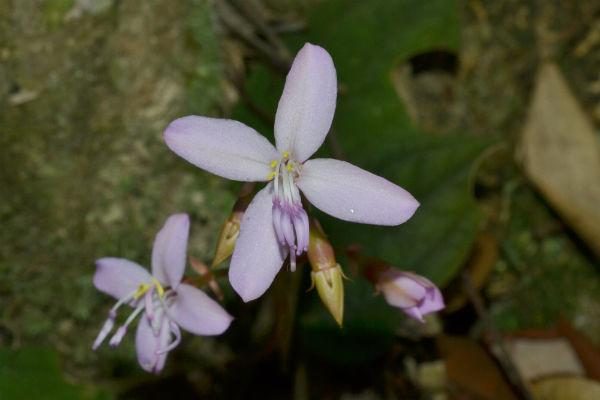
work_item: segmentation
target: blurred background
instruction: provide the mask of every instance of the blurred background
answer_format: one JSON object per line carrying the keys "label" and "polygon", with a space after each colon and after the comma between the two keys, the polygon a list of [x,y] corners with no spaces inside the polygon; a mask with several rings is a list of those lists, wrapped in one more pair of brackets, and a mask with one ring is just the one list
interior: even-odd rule
{"label": "blurred background", "polygon": [[[599,1],[451,0],[0,0],[0,399],[152,399],[157,398],[378,399],[600,399],[600,144],[600,5]],[[167,150],[161,132],[172,119],[189,114],[230,117],[244,122],[272,139],[272,122],[289,63],[305,41],[324,46],[333,56],[339,79],[338,104],[332,132],[319,154],[347,159],[407,188],[422,204],[414,218],[395,229],[355,225],[332,219],[313,210],[336,247],[338,260],[347,274],[344,328],[338,327],[310,288],[309,268],[279,275],[269,293],[259,300],[244,305],[223,277],[218,280],[225,294],[224,305],[237,319],[221,338],[186,336],[159,377],[144,373],[137,364],[131,332],[116,350],[106,346],[93,353],[90,347],[113,301],[92,286],[95,258],[114,255],[149,265],[153,237],[170,213],[188,211],[193,219],[189,255],[206,262],[211,261],[221,225],[229,214],[240,186],[193,167]],[[419,325],[385,303],[344,254],[349,245],[398,267],[425,275],[443,288],[448,309]]]}

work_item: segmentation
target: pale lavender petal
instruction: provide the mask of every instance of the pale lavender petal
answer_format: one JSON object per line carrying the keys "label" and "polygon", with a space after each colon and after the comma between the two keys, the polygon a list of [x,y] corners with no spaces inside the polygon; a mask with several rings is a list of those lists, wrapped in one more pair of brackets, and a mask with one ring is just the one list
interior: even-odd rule
{"label": "pale lavender petal", "polygon": [[164,139],[168,147],[178,155],[193,164],[207,171],[225,178],[241,181],[266,181],[271,170],[270,162],[280,157],[274,147],[268,140],[253,129],[237,121],[196,116],[187,116],[173,121],[164,132]]}
{"label": "pale lavender petal", "polygon": [[169,315],[179,326],[185,330],[197,335],[218,335],[224,332],[229,326],[233,318],[220,304],[215,301],[202,291],[192,286],[185,284],[181,284],[177,290],[177,298],[169,309]]}
{"label": "pale lavender petal", "polygon": [[171,287],[176,288],[182,278],[185,269],[187,245],[188,239],[190,222],[188,214],[174,214],[169,217],[155,238],[152,254],[152,274],[158,281]]}
{"label": "pale lavender petal", "polygon": [[425,288],[430,289],[436,288],[435,284],[425,277],[410,271],[401,271],[394,268],[390,268],[386,273],[389,273],[389,271],[393,271],[394,276],[402,276],[407,277],[413,280]]}
{"label": "pale lavender petal", "polygon": [[160,350],[158,352],[159,355],[170,352],[171,351],[177,347],[181,341],[181,332],[179,327],[175,322],[171,321],[169,323],[170,330],[173,336],[174,336],[174,340],[170,343],[167,346],[167,347]]}
{"label": "pale lavender petal", "polygon": [[108,257],[96,260],[96,271],[93,278],[93,282],[97,289],[118,299],[121,299],[135,291],[141,284],[151,282],[151,276],[147,270],[141,266],[131,261],[125,259]]}
{"label": "pale lavender petal", "polygon": [[428,290],[428,293],[424,299],[422,305],[419,307],[421,312],[424,314],[426,314],[434,312],[439,311],[445,307],[445,303],[444,302],[443,297],[440,291],[437,287],[435,287]]}
{"label": "pale lavender petal", "polygon": [[409,192],[387,180],[346,162],[332,159],[313,159],[304,163],[300,178],[297,183],[307,199],[315,206],[321,210],[337,218],[347,221],[380,225],[398,225],[409,219],[414,213],[420,204]]}
{"label": "pale lavender petal", "polygon": [[168,318],[164,317],[158,335],[155,335],[145,315],[143,315],[138,324],[136,335],[136,349],[138,361],[142,368],[148,372],[158,373],[163,369],[166,359],[168,353],[158,354],[161,349],[165,349],[168,345],[170,334]]}
{"label": "pale lavender petal", "polygon": [[331,126],[336,106],[337,86],[336,72],[331,57],[326,50],[318,46],[307,43],[298,53],[287,76],[285,86],[277,110],[274,129],[277,148],[280,152],[290,151],[292,158],[302,162],[309,158],[322,144]]}
{"label": "pale lavender petal", "polygon": [[389,304],[400,308],[409,316],[421,322],[424,322],[423,316],[440,310],[444,308],[444,301],[440,291],[429,279],[411,272],[405,271],[400,271],[390,267],[379,276],[378,284],[382,291],[386,300]]}
{"label": "pale lavender petal", "polygon": [[235,291],[247,302],[255,299],[262,295],[269,287],[280,269],[287,255],[288,250],[279,244],[273,227],[272,204],[272,184],[270,184],[257,193],[244,215],[240,228],[240,232],[230,264],[229,276],[230,282]]}
{"label": "pale lavender petal", "polygon": [[391,281],[385,281],[381,282],[380,286],[386,300],[390,305],[402,308],[414,307],[414,306],[418,305],[426,294],[426,289],[411,279],[404,277],[399,277]]}
{"label": "pale lavender petal", "polygon": [[[421,303],[419,307],[420,312],[424,315],[429,313],[438,311],[444,308],[445,306],[444,300],[441,292],[435,284],[425,277],[409,271],[401,271],[391,268],[382,275],[383,278],[392,271],[392,273],[396,278],[395,282],[406,282],[406,278],[415,282],[414,283],[419,285],[424,288],[425,292],[422,297]],[[406,283],[403,287],[408,287]],[[418,293],[413,292],[415,296]]]}

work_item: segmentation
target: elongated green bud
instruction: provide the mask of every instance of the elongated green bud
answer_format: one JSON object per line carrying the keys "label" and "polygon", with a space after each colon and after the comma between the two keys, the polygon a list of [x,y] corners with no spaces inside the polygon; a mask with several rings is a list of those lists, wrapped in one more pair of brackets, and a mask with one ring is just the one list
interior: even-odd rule
{"label": "elongated green bud", "polygon": [[237,239],[239,235],[242,218],[252,198],[254,183],[243,185],[238,198],[228,218],[222,226],[211,266],[214,268],[229,258],[233,253]]}
{"label": "elongated green bud", "polygon": [[316,219],[312,219],[310,223],[309,240],[309,244],[307,253],[312,270],[311,275],[313,286],[315,286],[322,301],[337,323],[341,328],[343,322],[344,304],[344,297],[343,274],[341,267],[336,261],[333,248],[327,239],[320,225]]}
{"label": "elongated green bud", "polygon": [[327,269],[316,271],[311,271],[311,277],[314,285],[322,301],[337,323],[341,327],[343,323],[344,303],[344,297],[343,274],[340,265],[336,264],[335,266]]}

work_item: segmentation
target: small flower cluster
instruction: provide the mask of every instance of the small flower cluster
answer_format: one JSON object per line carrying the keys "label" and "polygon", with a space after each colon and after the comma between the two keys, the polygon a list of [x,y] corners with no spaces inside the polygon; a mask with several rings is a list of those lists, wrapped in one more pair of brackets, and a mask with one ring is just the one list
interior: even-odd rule
{"label": "small flower cluster", "polygon": [[[323,143],[332,123],[337,97],[337,77],[331,56],[323,48],[307,43],[296,56],[286,80],[275,118],[275,146],[253,129],[237,121],[196,116],[187,116],[173,121],[164,131],[164,141],[173,152],[198,167],[225,178],[248,182],[267,182],[251,201],[247,190],[222,229],[213,267],[231,256],[228,281],[245,302],[258,298],[266,291],[288,258],[291,271],[295,270],[296,260],[306,252],[312,267],[313,283],[325,305],[341,326],[343,315],[343,274],[331,247],[318,223],[309,220],[305,200],[329,215],[350,222],[392,226],[402,224],[414,214],[419,204],[409,192],[389,181],[344,161],[332,159],[309,159]],[[185,213],[170,216],[156,237],[152,253],[152,274],[134,262],[117,258],[98,259],[94,283],[96,288],[118,299],[92,347],[97,348],[113,330],[119,309],[125,305],[134,310],[108,341],[113,347],[120,343],[131,323],[139,317],[136,338],[137,359],[145,370],[157,373],[162,370],[168,353],[180,343],[181,328],[197,335],[219,335],[229,327],[232,317],[217,303],[196,287],[181,282],[185,267],[189,220]],[[375,283],[390,304],[399,307],[412,317],[422,321],[423,315],[444,308],[441,293],[429,280],[414,274],[391,269],[379,274]]]}

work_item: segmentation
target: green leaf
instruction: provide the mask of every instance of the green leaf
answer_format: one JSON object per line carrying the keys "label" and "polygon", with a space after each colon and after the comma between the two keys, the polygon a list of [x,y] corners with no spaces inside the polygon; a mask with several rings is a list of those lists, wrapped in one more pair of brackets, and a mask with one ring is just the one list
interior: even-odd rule
{"label": "green leaf", "polygon": [[404,317],[400,310],[390,307],[381,296],[374,296],[372,285],[361,277],[351,280],[345,280],[345,312],[343,328],[339,327],[321,303],[316,293],[311,292],[306,296],[312,296],[307,312],[303,314],[300,323],[300,336],[303,347],[315,356],[341,366],[351,366],[368,362],[386,353],[393,342],[395,329]]}
{"label": "green leaf", "polygon": [[54,350],[42,347],[28,347],[15,351],[4,348],[0,349],[0,399],[37,399],[41,400],[48,399],[74,400],[83,399],[107,399],[106,395],[95,390],[73,385],[65,382],[61,375],[59,364],[58,355]]}
{"label": "green leaf", "polygon": [[333,240],[339,244],[362,243],[366,253],[382,258],[400,268],[412,270],[425,275],[442,285],[448,282],[461,266],[475,237],[479,219],[479,212],[470,192],[469,179],[473,161],[489,142],[464,135],[449,137],[432,136],[421,132],[413,125],[392,86],[390,74],[393,69],[415,54],[437,48],[456,49],[459,43],[459,25],[457,3],[448,0],[424,1],[413,0],[395,1],[330,1],[314,12],[310,25],[309,39],[327,48],[332,54],[344,94],[339,96],[334,128],[349,161],[377,173],[409,190],[422,204],[410,222],[398,227],[363,226],[327,219],[325,225]]}
{"label": "green leaf", "polygon": [[396,150],[394,159],[388,158],[368,165],[367,169],[374,171],[406,188],[420,201],[421,205],[413,217],[406,223],[397,227],[385,227],[353,224],[324,216],[320,217],[333,241],[340,246],[356,243],[362,245],[365,253],[382,259],[401,269],[414,271],[427,276],[439,285],[445,285],[461,267],[477,232],[480,214],[469,188],[469,179],[474,159],[489,142],[467,137],[423,138]]}
{"label": "green leaf", "polygon": [[[474,240],[480,216],[471,192],[469,182],[473,161],[490,142],[466,135],[441,137],[422,133],[413,125],[392,85],[390,72],[410,57],[421,52],[437,48],[456,49],[459,43],[459,27],[457,6],[454,1],[444,0],[421,1],[415,0],[394,1],[382,0],[368,1],[334,1],[326,1],[312,11],[307,34],[292,38],[294,47],[299,48],[307,41],[322,45],[332,54],[341,87],[334,124],[335,133],[347,160],[403,186],[420,201],[421,207],[409,222],[398,227],[378,227],[345,223],[322,216],[325,228],[335,244],[361,243],[368,254],[382,258],[400,268],[407,269],[426,275],[440,285],[446,284],[460,268]],[[254,66],[245,85],[249,98],[266,111],[274,114],[284,81],[264,66]],[[268,136],[273,129],[241,107],[235,115]],[[326,145],[318,153],[329,157]]]}

